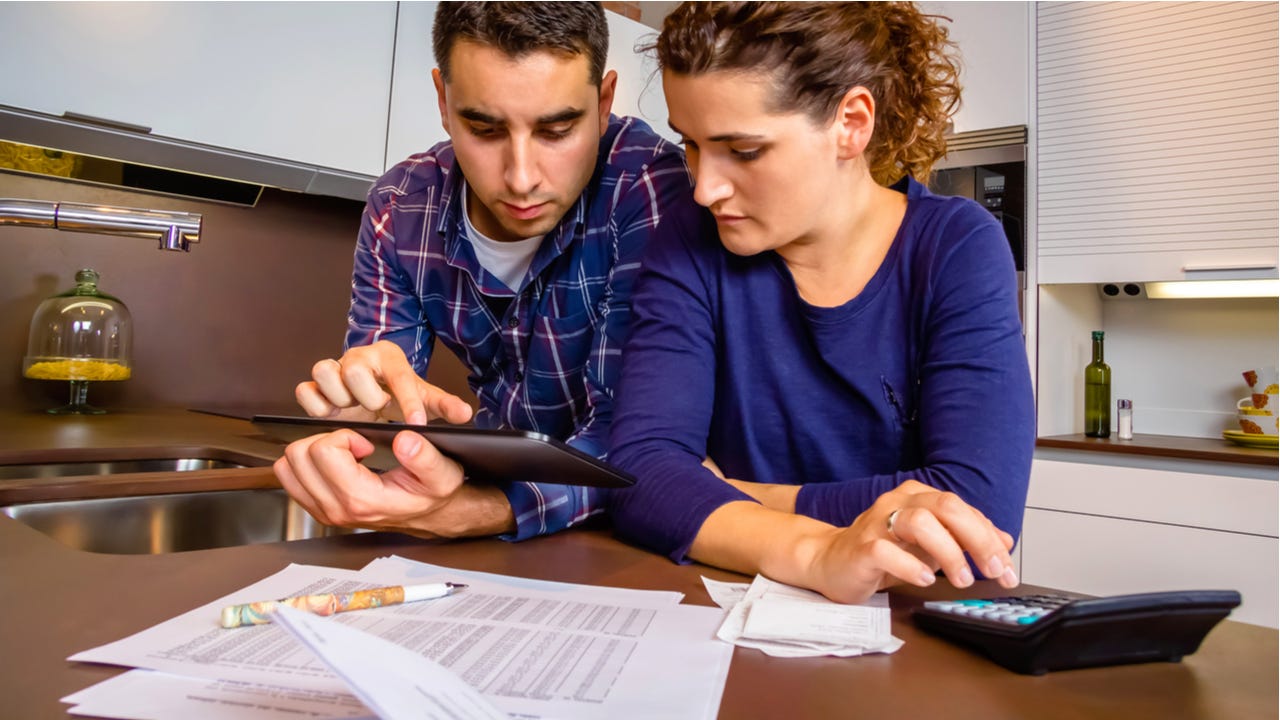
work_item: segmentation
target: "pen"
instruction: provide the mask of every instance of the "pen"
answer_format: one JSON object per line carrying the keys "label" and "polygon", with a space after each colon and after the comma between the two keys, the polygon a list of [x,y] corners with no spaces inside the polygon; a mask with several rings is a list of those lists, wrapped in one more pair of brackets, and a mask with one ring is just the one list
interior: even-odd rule
{"label": "pen", "polygon": [[376,588],[345,593],[315,594],[229,606],[222,610],[220,624],[224,628],[231,628],[269,623],[277,605],[287,605],[296,609],[319,615],[331,615],[336,613],[446,597],[468,586],[464,584],[446,582],[427,584]]}

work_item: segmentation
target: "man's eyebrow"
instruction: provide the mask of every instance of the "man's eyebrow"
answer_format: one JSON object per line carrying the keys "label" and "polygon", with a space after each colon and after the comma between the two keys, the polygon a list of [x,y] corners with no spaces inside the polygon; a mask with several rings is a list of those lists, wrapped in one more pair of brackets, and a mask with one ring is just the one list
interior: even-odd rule
{"label": "man's eyebrow", "polygon": [[459,110],[459,114],[466,120],[492,125],[505,125],[505,121],[501,119],[478,110],[471,108],[463,108]]}
{"label": "man's eyebrow", "polygon": [[[751,141],[762,141],[766,139],[765,136],[746,133],[726,133],[714,136],[708,139],[711,142],[728,142]],[[672,123],[668,122],[669,127],[677,134],[684,137],[684,133]]]}
{"label": "man's eyebrow", "polygon": [[538,118],[537,124],[542,125],[552,125],[576,120],[585,115],[585,110],[580,108],[567,108],[558,112]]}
{"label": "man's eyebrow", "polygon": [[[567,108],[557,112],[537,118],[536,125],[550,125],[568,122],[578,119],[585,115],[585,110],[580,108]],[[507,126],[507,121],[474,108],[463,108],[458,112],[464,119],[474,122],[497,126]]]}

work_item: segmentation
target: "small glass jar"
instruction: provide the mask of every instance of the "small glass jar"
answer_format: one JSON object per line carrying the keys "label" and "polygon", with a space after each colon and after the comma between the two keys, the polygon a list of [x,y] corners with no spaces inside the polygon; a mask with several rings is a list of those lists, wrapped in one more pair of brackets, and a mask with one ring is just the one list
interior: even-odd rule
{"label": "small glass jar", "polygon": [[1132,412],[1132,402],[1128,399],[1119,399],[1117,402],[1117,426],[1118,438],[1122,440],[1133,440]]}
{"label": "small glass jar", "polygon": [[72,384],[70,404],[47,411],[56,414],[100,414],[105,411],[86,404],[88,382],[96,381],[121,381],[131,377],[131,347],[132,319],[127,307],[118,299],[102,292],[97,287],[98,273],[90,268],[76,272],[76,287],[44,300],[33,315],[23,373],[26,378],[68,381]]}

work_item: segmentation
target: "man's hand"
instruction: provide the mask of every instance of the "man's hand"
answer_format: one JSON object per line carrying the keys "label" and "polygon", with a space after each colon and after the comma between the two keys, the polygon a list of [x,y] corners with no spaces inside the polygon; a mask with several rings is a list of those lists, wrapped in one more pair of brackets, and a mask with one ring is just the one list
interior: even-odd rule
{"label": "man's hand", "polygon": [[498,488],[465,484],[462,467],[442,454],[419,434],[407,430],[397,434],[392,449],[401,466],[380,475],[357,462],[374,451],[372,443],[352,430],[342,430],[306,438],[288,445],[284,456],[275,462],[274,471],[286,491],[311,515],[327,525],[398,531],[431,538],[448,538],[489,535],[516,531],[514,516],[504,494]]}
{"label": "man's hand", "polygon": [[466,423],[472,416],[472,407],[462,399],[426,382],[415,373],[400,347],[388,341],[380,341],[371,345],[351,348],[339,359],[327,359],[317,362],[312,369],[312,380],[300,383],[295,390],[296,399],[305,412],[312,417],[333,418],[348,420],[401,419],[412,424],[424,424],[430,420],[440,418],[452,423]]}
{"label": "man's hand", "polygon": [[911,480],[884,494],[848,528],[834,528],[820,536],[812,560],[813,587],[834,600],[859,603],[875,591],[902,582],[920,586],[931,585],[939,568],[956,588],[970,587],[975,580],[965,553],[984,574],[1008,589],[1018,584],[1009,553],[1013,546],[1013,538],[993,525],[983,514],[957,496]]}

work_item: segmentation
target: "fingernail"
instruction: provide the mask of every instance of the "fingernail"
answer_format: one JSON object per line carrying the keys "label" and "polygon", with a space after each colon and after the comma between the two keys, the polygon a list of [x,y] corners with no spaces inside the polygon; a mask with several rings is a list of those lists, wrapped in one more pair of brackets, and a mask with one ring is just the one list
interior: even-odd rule
{"label": "fingernail", "polygon": [[408,424],[423,425],[427,423],[426,415],[424,411],[415,411],[409,415]]}
{"label": "fingernail", "polygon": [[1004,571],[1000,578],[1005,587],[1014,587],[1020,582],[1012,567],[1008,567]]}
{"label": "fingernail", "polygon": [[422,439],[417,433],[411,432],[404,432],[405,440],[401,442],[402,450],[412,457],[417,455],[422,446]]}
{"label": "fingernail", "polygon": [[957,585],[960,587],[967,587],[973,584],[974,580],[974,576],[968,566],[964,566],[957,574]]}
{"label": "fingernail", "polygon": [[931,585],[936,581],[936,577],[935,573],[928,570],[923,570],[919,577],[921,586],[927,586]]}
{"label": "fingernail", "polygon": [[989,560],[984,572],[988,578],[996,579],[1001,577],[1006,570],[1006,563],[998,556],[992,556]]}

